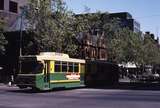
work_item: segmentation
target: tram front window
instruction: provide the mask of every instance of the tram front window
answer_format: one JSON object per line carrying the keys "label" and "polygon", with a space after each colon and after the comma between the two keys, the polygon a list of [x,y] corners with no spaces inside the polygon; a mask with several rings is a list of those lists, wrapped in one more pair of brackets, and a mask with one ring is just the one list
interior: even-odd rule
{"label": "tram front window", "polygon": [[23,63],[22,61],[21,68],[21,74],[37,74],[42,73],[44,67],[42,62],[38,61],[24,61]]}

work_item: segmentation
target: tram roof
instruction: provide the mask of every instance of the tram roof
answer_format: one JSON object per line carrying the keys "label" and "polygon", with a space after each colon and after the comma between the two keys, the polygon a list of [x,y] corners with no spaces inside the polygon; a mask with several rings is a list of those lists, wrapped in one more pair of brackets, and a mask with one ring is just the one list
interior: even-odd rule
{"label": "tram roof", "polygon": [[21,57],[28,58],[35,58],[39,61],[44,60],[52,60],[59,61],[74,62],[81,63],[85,63],[85,60],[81,59],[70,58],[68,54],[58,53],[51,52],[47,52],[45,53],[40,53],[40,55],[31,55],[23,56]]}

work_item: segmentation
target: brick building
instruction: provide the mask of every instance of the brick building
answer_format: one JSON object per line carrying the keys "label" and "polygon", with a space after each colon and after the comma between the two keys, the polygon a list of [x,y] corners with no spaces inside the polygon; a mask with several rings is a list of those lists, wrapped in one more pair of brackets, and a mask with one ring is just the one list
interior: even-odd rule
{"label": "brick building", "polygon": [[[104,38],[103,33],[101,33],[94,30],[98,29],[100,30],[97,30],[102,32],[100,28],[94,28],[93,32],[82,34],[80,34],[84,36],[81,36],[81,41],[82,39],[81,46],[81,57],[85,59],[103,60],[107,60],[107,49],[105,37]],[[117,13],[104,13],[100,14],[101,19],[102,21],[106,21],[110,19],[118,18],[120,22],[120,27],[122,28],[126,28],[126,27],[130,29],[132,31],[137,33],[141,33],[140,26],[140,24],[134,19],[130,13],[126,12],[121,12]],[[84,16],[89,14],[79,14],[75,16],[79,17],[77,16]],[[94,14],[93,12],[92,14]]]}
{"label": "brick building", "polygon": [[84,59],[95,60],[107,60],[107,52],[106,41],[103,34],[101,34],[97,33],[96,35],[92,33],[82,33],[79,37],[78,39],[80,43],[80,58]]}

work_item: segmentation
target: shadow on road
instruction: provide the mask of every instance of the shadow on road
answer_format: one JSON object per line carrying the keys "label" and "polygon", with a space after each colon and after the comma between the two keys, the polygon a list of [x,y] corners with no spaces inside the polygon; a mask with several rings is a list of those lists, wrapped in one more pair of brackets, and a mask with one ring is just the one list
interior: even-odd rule
{"label": "shadow on road", "polygon": [[88,87],[90,88],[105,89],[121,89],[124,90],[122,89],[127,90],[151,90],[155,91],[155,90],[159,91],[160,89],[160,83],[143,83],[129,82],[120,82],[120,83],[113,85],[104,86],[100,86]]}
{"label": "shadow on road", "polygon": [[31,89],[19,89],[17,90],[7,90],[7,92],[22,93],[30,93],[28,94],[33,93],[37,93],[39,92]]}
{"label": "shadow on road", "polygon": [[50,92],[54,92],[65,91],[63,90],[67,91],[68,90],[81,89],[85,87],[75,87],[73,88],[55,88],[51,90],[37,90],[29,88],[23,89],[9,90],[5,90],[8,92],[21,93],[30,93],[28,94],[35,93],[41,93]]}
{"label": "shadow on road", "polygon": [[143,83],[127,82],[120,82],[120,83],[112,85],[104,86],[100,86],[84,87],[68,88],[55,88],[51,90],[49,90],[41,91],[28,88],[26,89],[17,89],[19,88],[14,89],[10,89],[4,90],[8,92],[21,93],[27,93],[25,94],[29,93],[27,94],[36,93],[40,93],[51,92],[55,92],[71,90],[78,89],[86,88],[101,89],[113,89],[117,90],[115,89],[119,90],[117,89],[126,90],[147,90],[156,91],[160,91],[160,83]]}

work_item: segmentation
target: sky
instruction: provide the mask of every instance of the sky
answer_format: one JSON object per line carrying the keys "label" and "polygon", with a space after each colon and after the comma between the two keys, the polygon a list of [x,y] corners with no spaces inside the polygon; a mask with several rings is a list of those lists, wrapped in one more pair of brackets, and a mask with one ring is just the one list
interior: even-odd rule
{"label": "sky", "polygon": [[97,12],[97,11],[113,13],[120,12],[129,12],[135,20],[139,22],[141,26],[141,31],[143,32],[150,31],[150,32],[155,34],[155,36],[159,36],[160,38],[160,0],[64,0],[66,3],[69,9],[73,11],[75,13],[84,13],[85,7],[86,7],[90,8],[90,12]]}

